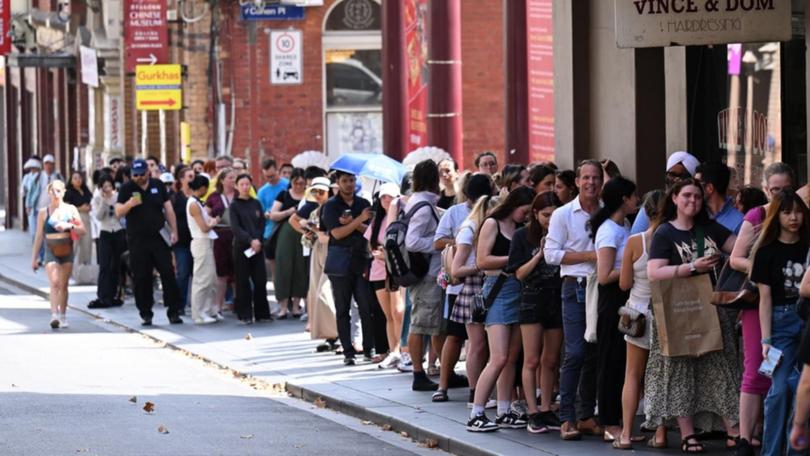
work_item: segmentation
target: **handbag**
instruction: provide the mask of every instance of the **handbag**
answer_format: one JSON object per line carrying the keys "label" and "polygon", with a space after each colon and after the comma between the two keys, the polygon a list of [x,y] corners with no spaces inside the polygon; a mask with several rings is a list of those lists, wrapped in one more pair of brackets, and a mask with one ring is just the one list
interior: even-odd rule
{"label": "handbag", "polygon": [[500,292],[506,280],[509,276],[502,272],[497,278],[492,288],[486,298],[483,297],[483,292],[477,293],[473,296],[473,300],[471,308],[471,315],[473,323],[484,323],[489,309],[490,309],[493,304],[495,299]]}
{"label": "handbag", "polygon": [[646,318],[645,314],[628,306],[621,306],[618,311],[619,316],[618,329],[621,333],[631,337],[641,337],[645,335],[646,329]]}
{"label": "handbag", "polygon": [[352,253],[352,249],[348,246],[330,244],[327,250],[327,254],[324,266],[324,273],[330,276],[335,276],[340,277],[349,275],[351,271]]}
{"label": "handbag", "polygon": [[757,287],[748,279],[748,275],[742,272],[734,270],[730,264],[730,260],[727,260],[721,271],[715,288],[712,294],[711,303],[719,307],[740,310],[757,308],[759,300],[759,295]]}
{"label": "handbag", "polygon": [[49,233],[45,234],[46,245],[54,257],[61,258],[70,256],[73,252],[73,241],[69,232],[62,232],[58,233]]}

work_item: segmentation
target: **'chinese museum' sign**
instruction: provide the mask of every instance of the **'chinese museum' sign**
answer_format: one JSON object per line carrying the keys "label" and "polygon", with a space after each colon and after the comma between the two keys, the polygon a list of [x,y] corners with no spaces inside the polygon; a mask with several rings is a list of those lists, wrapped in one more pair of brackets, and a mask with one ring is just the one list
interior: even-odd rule
{"label": "'chinese museum' sign", "polygon": [[791,39],[791,1],[787,0],[615,0],[617,43],[619,47],[661,47],[679,45],[697,45],[751,42],[782,41]]}
{"label": "'chinese museum' sign", "polygon": [[125,0],[125,64],[127,72],[134,72],[136,65],[144,64],[167,63],[169,59],[168,40],[168,30],[166,0]]}

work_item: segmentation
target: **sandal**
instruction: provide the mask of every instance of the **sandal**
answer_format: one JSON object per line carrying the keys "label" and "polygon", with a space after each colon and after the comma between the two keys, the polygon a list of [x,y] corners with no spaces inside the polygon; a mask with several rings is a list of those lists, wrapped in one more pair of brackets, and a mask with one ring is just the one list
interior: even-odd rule
{"label": "sandal", "polygon": [[740,437],[739,435],[734,436],[727,434],[725,435],[726,442],[725,446],[727,450],[734,450],[737,448],[737,444]]}
{"label": "sandal", "polygon": [[656,438],[654,434],[652,437],[647,440],[647,445],[649,448],[658,449],[664,449],[668,447],[668,442],[666,438],[666,436],[662,441],[656,440]]}
{"label": "sandal", "polygon": [[629,450],[633,448],[631,443],[630,442],[626,443],[621,443],[620,439],[616,439],[612,441],[612,446],[614,449],[625,450]]}
{"label": "sandal", "polygon": [[[705,453],[705,448],[703,444],[698,441],[696,435],[692,434],[683,438],[681,441],[681,449],[682,453],[694,454],[701,453]],[[690,439],[691,440],[697,443],[690,443]]]}
{"label": "sandal", "polygon": [[438,389],[432,396],[432,402],[446,402],[449,400],[448,395],[446,390]]}

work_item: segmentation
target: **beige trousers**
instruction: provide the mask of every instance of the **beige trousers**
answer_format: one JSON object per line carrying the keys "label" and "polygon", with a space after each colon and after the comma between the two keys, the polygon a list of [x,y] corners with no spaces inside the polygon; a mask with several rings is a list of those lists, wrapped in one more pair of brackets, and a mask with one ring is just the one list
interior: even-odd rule
{"label": "beige trousers", "polygon": [[191,289],[191,303],[192,319],[196,321],[200,319],[205,315],[210,316],[213,312],[213,306],[216,290],[216,273],[213,249],[213,240],[207,239],[192,239],[190,246],[191,253],[193,258],[193,275]]}

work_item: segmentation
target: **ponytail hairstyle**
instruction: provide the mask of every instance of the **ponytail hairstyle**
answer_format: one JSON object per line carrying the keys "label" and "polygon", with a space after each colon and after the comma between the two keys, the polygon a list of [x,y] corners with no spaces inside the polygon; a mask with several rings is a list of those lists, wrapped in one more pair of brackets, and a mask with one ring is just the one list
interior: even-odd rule
{"label": "ponytail hairstyle", "polygon": [[537,194],[534,199],[531,210],[532,214],[527,227],[528,240],[536,246],[539,246],[542,238],[545,234],[544,230],[539,221],[536,214],[549,207],[553,207],[557,208],[563,205],[554,191],[548,191]]}
{"label": "ponytail hairstyle", "polygon": [[477,199],[465,221],[465,222],[469,221],[473,227],[473,229],[477,232],[485,219],[488,212],[495,204],[495,200],[491,194],[481,196]]}
{"label": "ponytail hairstyle", "polygon": [[800,243],[806,246],[810,240],[810,212],[801,197],[792,190],[783,190],[775,194],[767,208],[767,212],[761,230],[759,237],[754,246],[750,257],[754,258],[759,248],[764,247],[771,244],[777,240],[781,232],[781,226],[779,217],[782,212],[790,212],[797,208],[803,215],[802,225],[799,231],[800,239]]}
{"label": "ponytail hairstyle", "polygon": [[591,218],[588,223],[590,230],[590,237],[595,240],[596,234],[600,226],[615,213],[619,210],[624,203],[626,198],[630,198],[636,192],[636,187],[635,183],[628,179],[621,176],[617,176],[607,181],[603,187],[602,194],[603,205]]}

